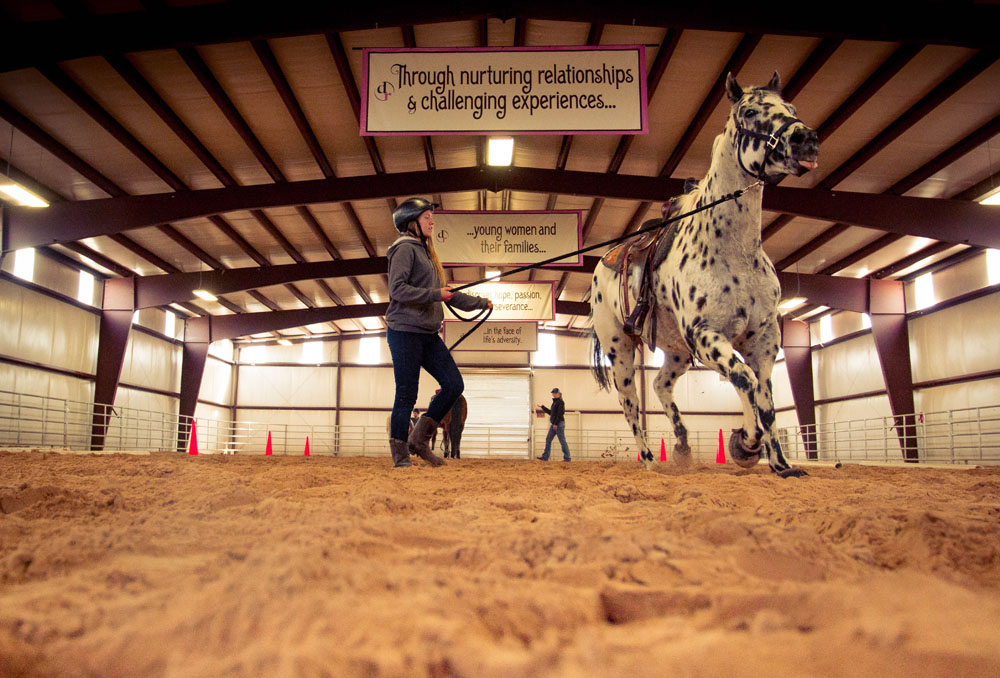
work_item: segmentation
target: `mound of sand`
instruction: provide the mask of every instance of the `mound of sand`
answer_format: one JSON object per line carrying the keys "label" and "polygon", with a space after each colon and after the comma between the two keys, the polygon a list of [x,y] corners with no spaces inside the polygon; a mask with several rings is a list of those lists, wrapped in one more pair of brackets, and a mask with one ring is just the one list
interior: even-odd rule
{"label": "mound of sand", "polygon": [[388,458],[84,455],[0,452],[0,675],[57,678],[104,676],[204,677],[443,676],[978,676],[1000,675],[1000,469],[945,470],[862,467],[812,467],[808,478],[780,480],[762,466],[750,471],[710,466],[644,472],[637,464],[456,460],[441,468],[390,469]]}

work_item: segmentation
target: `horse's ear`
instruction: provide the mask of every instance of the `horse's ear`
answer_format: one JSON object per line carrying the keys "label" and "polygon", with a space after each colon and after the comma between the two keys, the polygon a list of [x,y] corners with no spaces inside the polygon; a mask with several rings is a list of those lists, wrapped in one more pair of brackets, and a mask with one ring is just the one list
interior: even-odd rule
{"label": "horse's ear", "polygon": [[771,79],[767,86],[767,88],[780,94],[781,90],[781,83],[780,76],[776,70],[773,74]]}
{"label": "horse's ear", "polygon": [[727,94],[730,101],[735,104],[737,102],[743,97],[743,90],[734,77],[731,72],[727,73],[726,88]]}

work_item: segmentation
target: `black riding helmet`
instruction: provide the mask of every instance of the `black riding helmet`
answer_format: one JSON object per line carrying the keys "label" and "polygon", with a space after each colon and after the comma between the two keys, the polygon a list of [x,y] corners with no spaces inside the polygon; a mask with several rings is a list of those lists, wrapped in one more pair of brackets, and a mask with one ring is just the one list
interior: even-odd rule
{"label": "black riding helmet", "polygon": [[439,205],[422,198],[416,197],[412,197],[400,204],[393,212],[393,219],[395,226],[400,233],[407,233],[410,221],[416,221],[424,211],[437,209]]}

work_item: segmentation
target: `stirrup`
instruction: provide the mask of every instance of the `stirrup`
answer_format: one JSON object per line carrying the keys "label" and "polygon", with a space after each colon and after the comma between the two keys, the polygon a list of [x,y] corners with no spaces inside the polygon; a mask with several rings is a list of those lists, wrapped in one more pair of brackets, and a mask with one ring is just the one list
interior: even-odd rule
{"label": "stirrup", "polygon": [[644,299],[637,303],[630,315],[624,320],[623,328],[626,333],[632,335],[637,335],[641,333],[646,315],[649,309],[649,303]]}

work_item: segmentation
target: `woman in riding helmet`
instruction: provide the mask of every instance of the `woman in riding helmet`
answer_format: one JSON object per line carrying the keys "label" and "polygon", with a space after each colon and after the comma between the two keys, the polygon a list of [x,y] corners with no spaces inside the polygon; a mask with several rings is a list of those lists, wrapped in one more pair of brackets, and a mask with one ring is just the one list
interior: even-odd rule
{"label": "woman in riding helmet", "polygon": [[[390,447],[395,468],[411,466],[410,453],[415,454],[435,467],[445,463],[430,450],[429,441],[441,421],[464,390],[464,382],[456,364],[440,335],[443,319],[442,302],[447,302],[462,310],[468,311],[493,307],[490,300],[451,290],[444,285],[445,275],[431,240],[434,225],[433,212],[439,205],[415,196],[401,203],[393,213],[394,224],[401,236],[387,249],[390,302],[385,316],[388,327],[387,339],[392,357],[396,391],[390,426]],[[407,440],[409,416],[416,402],[421,366],[440,383],[440,392],[417,422]]]}

